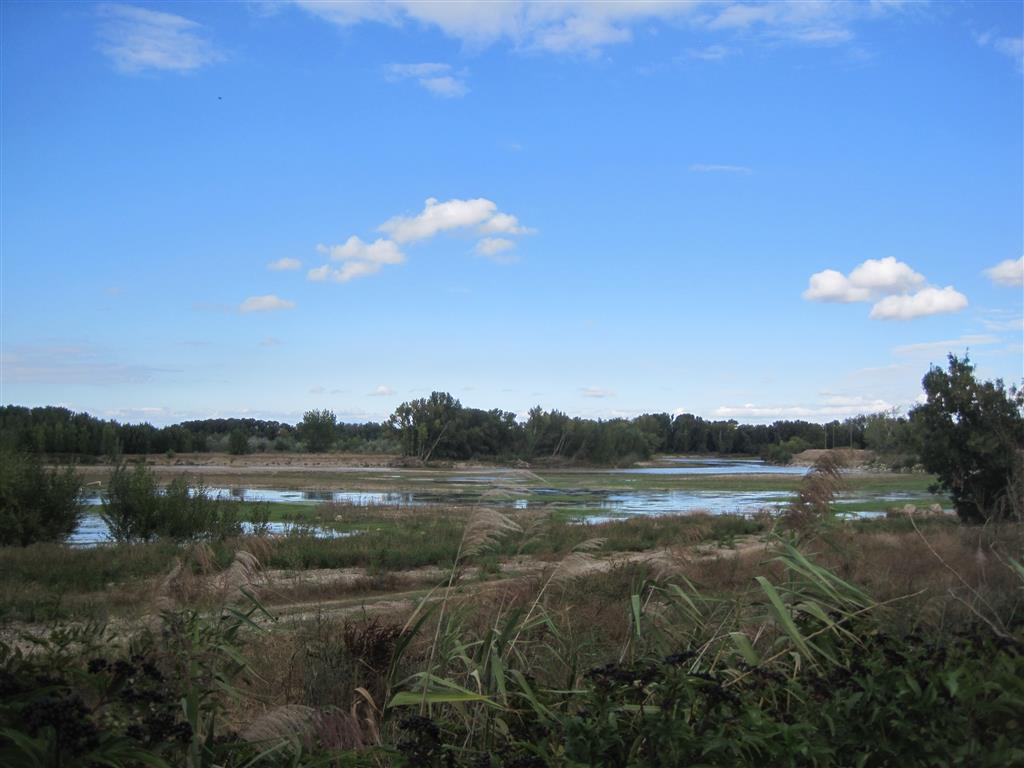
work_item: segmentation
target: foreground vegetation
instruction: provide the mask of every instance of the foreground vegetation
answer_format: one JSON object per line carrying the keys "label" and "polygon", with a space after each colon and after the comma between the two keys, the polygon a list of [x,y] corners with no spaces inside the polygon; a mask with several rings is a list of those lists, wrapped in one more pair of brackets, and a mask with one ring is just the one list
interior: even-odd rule
{"label": "foreground vegetation", "polygon": [[[70,552],[63,578],[36,568],[36,582],[69,587],[72,574],[119,568],[123,583],[147,583],[133,601],[145,611],[106,625],[85,621],[9,629],[0,652],[0,760],[4,765],[119,766],[410,766],[915,765],[1003,766],[1024,761],[1024,567],[1024,531],[1015,523],[971,529],[950,520],[884,520],[856,523],[796,517],[786,522],[692,519],[638,520],[572,528],[483,509],[452,522],[444,567],[402,602],[361,600],[346,610],[310,584],[300,614],[279,600],[285,583],[272,566],[289,547],[316,547],[352,558],[360,537],[337,541],[239,539],[208,549],[175,550],[159,543]],[[28,565],[32,548],[2,550],[4,579]],[[415,563],[413,535],[396,547]],[[348,588],[370,595],[375,585],[367,581]],[[631,545],[646,551],[646,558],[625,555]],[[304,596],[293,588],[284,597],[293,603]]]}

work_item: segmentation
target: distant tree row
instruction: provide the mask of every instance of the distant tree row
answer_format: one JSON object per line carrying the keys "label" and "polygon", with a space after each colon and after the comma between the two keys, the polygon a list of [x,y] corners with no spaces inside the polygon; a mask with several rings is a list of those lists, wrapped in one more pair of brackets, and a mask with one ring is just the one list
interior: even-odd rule
{"label": "distant tree row", "polygon": [[[147,423],[123,424],[113,420],[102,420],[85,413],[76,413],[61,407],[30,408],[11,405],[0,407],[0,447],[34,454],[91,456],[136,455],[160,453],[229,452],[238,454],[262,451],[296,451],[313,449],[306,443],[301,427],[275,421],[238,418],[194,420],[160,428]],[[331,413],[332,429],[325,446],[351,452],[370,451],[393,452],[397,450],[389,429],[381,423],[350,424],[334,423]]]}
{"label": "distant tree row", "polygon": [[429,397],[402,403],[386,423],[338,423],[330,410],[309,410],[298,425],[255,419],[199,419],[161,428],[148,424],[123,424],[58,407],[29,408],[11,405],[0,408],[0,442],[8,448],[34,454],[95,456],[156,453],[294,451],[398,452],[421,459],[519,458],[527,460],[545,458],[607,464],[645,458],[654,453],[762,455],[774,461],[786,461],[790,455],[809,448],[871,448],[887,454],[913,452],[908,420],[890,412],[820,424],[799,420],[782,420],[762,425],[739,424],[736,420],[707,420],[692,414],[649,413],[630,419],[586,419],[535,406],[524,423],[511,412],[498,409],[485,410],[466,407],[448,393],[434,392]]}
{"label": "distant tree row", "polygon": [[595,420],[569,416],[557,410],[545,411],[538,406],[529,411],[526,422],[519,422],[512,413],[496,409],[487,411],[464,407],[448,393],[433,392],[430,397],[406,402],[398,407],[387,423],[398,437],[403,453],[423,460],[486,457],[537,459],[546,458],[605,464],[648,458],[652,453],[761,455],[776,462],[787,462],[791,455],[810,448],[870,448],[889,455],[913,453],[913,441],[908,420],[893,412],[863,416],[821,424],[798,420],[782,420],[766,425],[745,425],[733,420],[707,420],[692,414],[646,414],[630,419]]}

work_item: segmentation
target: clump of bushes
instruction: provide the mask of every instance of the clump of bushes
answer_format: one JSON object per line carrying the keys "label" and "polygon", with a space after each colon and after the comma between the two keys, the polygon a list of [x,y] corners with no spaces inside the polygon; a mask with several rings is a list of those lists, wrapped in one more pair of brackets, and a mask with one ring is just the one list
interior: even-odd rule
{"label": "clump of bushes", "polygon": [[[172,480],[166,488],[161,489],[153,472],[141,462],[132,469],[122,463],[115,467],[111,474],[103,503],[102,517],[108,526],[111,538],[120,542],[134,542],[165,538],[180,541],[206,537],[222,538],[241,534],[243,529],[239,502],[211,497],[203,483],[191,483],[186,477],[178,477]],[[265,523],[265,519],[256,521],[255,526]]]}
{"label": "clump of bushes", "polygon": [[0,642],[0,766],[61,766],[65,768],[90,768],[101,765],[116,768],[191,766],[296,765],[284,759],[261,761],[262,745],[248,744],[235,733],[222,734],[224,703],[248,674],[239,634],[263,610],[255,603],[249,608],[206,617],[194,611],[166,612],[158,632],[142,631],[126,647],[110,633],[91,624],[56,630],[48,635],[32,638],[33,653]]}
{"label": "clump of bushes", "polygon": [[60,469],[47,469],[38,456],[4,451],[0,455],[0,546],[23,546],[42,541],[62,541],[72,534],[83,512],[81,501],[82,481],[71,466]]}
{"label": "clump of bushes", "polygon": [[763,460],[768,463],[780,465],[788,465],[792,460],[793,456],[807,450],[812,447],[810,443],[800,437],[794,436],[784,442],[764,447],[760,455]]}

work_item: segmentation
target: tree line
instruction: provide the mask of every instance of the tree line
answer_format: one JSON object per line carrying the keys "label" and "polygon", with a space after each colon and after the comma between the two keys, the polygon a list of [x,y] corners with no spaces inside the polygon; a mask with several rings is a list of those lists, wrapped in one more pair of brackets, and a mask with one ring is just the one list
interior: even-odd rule
{"label": "tree line", "polygon": [[386,422],[339,423],[331,410],[309,410],[299,424],[246,418],[192,420],[160,428],[147,423],[121,423],[53,406],[32,408],[10,405],[0,408],[0,443],[10,449],[33,454],[65,456],[102,456],[205,452],[326,451],[400,453],[423,460],[440,459],[556,460],[603,464],[621,463],[649,457],[655,453],[759,455],[780,463],[806,448],[869,448],[890,454],[912,452],[909,420],[894,413],[874,414],[821,424],[800,420],[779,420],[769,424],[741,424],[734,420],[708,420],[693,414],[651,413],[632,418],[587,419],[535,406],[524,421],[508,410],[465,407],[449,393],[435,392],[428,397],[401,403]]}

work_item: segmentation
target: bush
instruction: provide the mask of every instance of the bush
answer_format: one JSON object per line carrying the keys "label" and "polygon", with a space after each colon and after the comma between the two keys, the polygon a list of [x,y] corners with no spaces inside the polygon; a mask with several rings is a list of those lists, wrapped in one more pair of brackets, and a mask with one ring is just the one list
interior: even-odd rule
{"label": "bush", "polygon": [[160,537],[179,541],[211,536],[221,538],[242,533],[238,502],[212,498],[201,483],[191,487],[187,478],[177,476],[164,491],[160,489],[155,476],[142,462],[130,471],[125,463],[118,465],[111,474],[101,516],[107,524],[113,539],[122,542],[147,541]]}
{"label": "bush", "polygon": [[1019,518],[1024,511],[1024,422],[1024,392],[1005,389],[1002,381],[977,382],[969,358],[960,359],[950,354],[948,361],[948,372],[933,366],[921,382],[928,400],[909,413],[918,441],[921,460],[926,470],[938,476],[940,488],[950,494],[958,515],[964,522],[984,522],[990,519]]}
{"label": "bush", "polygon": [[792,460],[792,453],[784,448],[782,445],[771,445],[762,451],[761,458],[767,463],[781,465],[788,465]]}
{"label": "bush", "polygon": [[75,530],[83,510],[81,502],[82,481],[70,466],[62,469],[47,470],[37,457],[5,451],[0,456],[0,545],[26,546],[35,542],[64,540]]}
{"label": "bush", "polygon": [[243,431],[236,429],[231,432],[228,439],[228,445],[229,453],[236,455],[244,455],[250,453],[249,441],[247,436]]}

